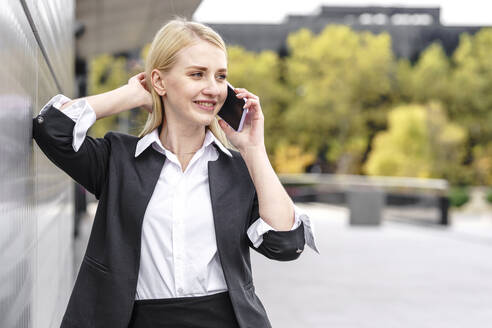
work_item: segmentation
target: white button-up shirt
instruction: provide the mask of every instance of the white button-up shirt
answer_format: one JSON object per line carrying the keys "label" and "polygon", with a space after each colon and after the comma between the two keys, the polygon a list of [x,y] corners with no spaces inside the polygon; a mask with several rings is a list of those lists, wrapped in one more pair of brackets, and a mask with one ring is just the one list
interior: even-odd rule
{"label": "white button-up shirt", "polygon": [[[208,295],[226,291],[227,287],[217,249],[208,178],[208,161],[218,160],[219,154],[213,143],[217,145],[222,152],[232,157],[230,151],[207,129],[203,145],[193,156],[184,172],[176,155],[164,147],[159,139],[158,130],[154,130],[140,139],[137,144],[135,158],[150,146],[167,157],[144,215],[142,229],[140,266],[137,286],[136,299],[150,299]],[[73,148],[77,152],[85,138],[87,131],[96,120],[95,112],[86,100],[82,99],[61,111],[75,122],[73,134]],[[304,222],[306,244],[318,253],[314,240],[314,228],[308,216],[295,205],[295,220],[292,230]],[[270,230],[275,230],[259,217],[247,230],[247,235],[256,248],[263,242],[263,234]],[[56,95],[44,106],[41,113],[51,105],[58,109],[70,99],[62,95]]]}

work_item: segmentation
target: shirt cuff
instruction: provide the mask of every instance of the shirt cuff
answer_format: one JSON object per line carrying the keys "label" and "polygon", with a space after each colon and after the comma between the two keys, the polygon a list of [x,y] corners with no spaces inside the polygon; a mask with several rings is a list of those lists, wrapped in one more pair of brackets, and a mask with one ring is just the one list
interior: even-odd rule
{"label": "shirt cuff", "polygon": [[93,125],[96,120],[96,116],[95,112],[86,99],[81,99],[75,102],[63,110],[60,110],[61,106],[70,101],[71,99],[61,94],[55,96],[41,109],[40,114],[47,110],[51,106],[59,110],[73,120],[75,124],[73,131],[73,139],[72,146],[75,152],[77,152],[85,139],[88,129]]}
{"label": "shirt cuff", "polygon": [[[314,232],[314,226],[308,215],[303,212],[294,204],[295,221],[291,229],[292,231],[300,226],[301,222],[304,223],[304,235],[306,243],[309,247],[319,254],[319,252],[315,243]],[[260,217],[248,228],[247,232],[248,236],[252,243],[255,248],[259,247],[263,241],[263,234],[270,230],[277,231],[267,223]]]}

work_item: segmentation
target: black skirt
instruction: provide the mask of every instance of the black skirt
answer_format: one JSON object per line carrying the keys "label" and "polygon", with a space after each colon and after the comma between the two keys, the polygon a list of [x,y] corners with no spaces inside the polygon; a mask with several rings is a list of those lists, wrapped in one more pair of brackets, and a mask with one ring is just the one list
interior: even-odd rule
{"label": "black skirt", "polygon": [[228,291],[211,295],[195,297],[188,297],[159,299],[139,300],[135,301],[129,328],[216,328],[239,328],[232,306]]}

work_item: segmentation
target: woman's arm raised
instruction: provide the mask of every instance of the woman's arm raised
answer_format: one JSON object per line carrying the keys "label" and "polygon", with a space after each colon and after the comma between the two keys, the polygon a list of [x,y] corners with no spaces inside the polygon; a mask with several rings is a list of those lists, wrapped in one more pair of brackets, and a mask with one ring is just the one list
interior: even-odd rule
{"label": "woman's arm raised", "polygon": [[102,138],[93,138],[86,135],[86,131],[94,122],[96,118],[100,118],[141,106],[151,111],[151,97],[145,86],[145,73],[140,73],[130,79],[126,85],[115,90],[98,95],[66,102],[67,98],[61,95],[54,96],[43,108],[37,117],[33,118],[32,133],[33,137],[40,148],[51,161],[98,198],[100,195],[108,175],[108,162],[111,151],[111,145],[115,133],[109,132]]}
{"label": "woman's arm raised", "polygon": [[[152,99],[145,82],[145,73],[143,72],[131,77],[128,81],[128,83],[116,89],[101,94],[85,97],[86,101],[90,104],[96,115],[96,119],[98,119],[116,114],[138,107],[142,107],[151,112],[152,110]],[[70,101],[64,104],[59,110],[63,110],[81,99],[81,98]]]}
{"label": "woman's arm raised", "polygon": [[[260,219],[252,224],[248,230],[248,235],[253,243],[254,248],[267,257],[279,260],[291,260],[297,258],[302,251],[305,241],[314,251],[318,252],[314,239],[312,228],[312,223],[306,215],[301,213],[291,199],[282,185],[269,161],[264,142],[264,118],[260,103],[259,98],[245,89],[236,89],[237,97],[248,99],[244,107],[248,109],[248,113],[242,131],[236,132],[222,120],[218,122],[228,138],[239,151],[247,167],[256,191],[251,220]],[[269,228],[277,231],[268,234],[264,232]]]}

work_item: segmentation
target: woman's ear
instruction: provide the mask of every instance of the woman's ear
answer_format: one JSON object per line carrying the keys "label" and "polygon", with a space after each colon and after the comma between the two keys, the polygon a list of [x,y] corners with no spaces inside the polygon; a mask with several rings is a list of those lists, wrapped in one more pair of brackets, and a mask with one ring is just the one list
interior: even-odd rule
{"label": "woman's ear", "polygon": [[151,78],[152,84],[155,90],[160,96],[164,96],[166,94],[166,90],[163,78],[163,73],[157,69],[155,69],[151,71]]}

